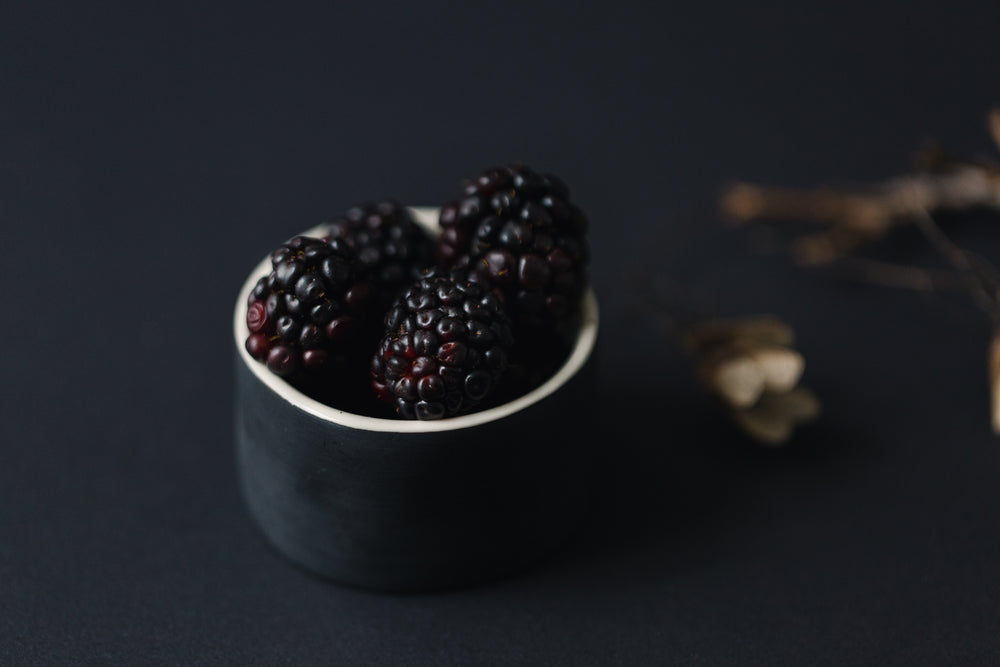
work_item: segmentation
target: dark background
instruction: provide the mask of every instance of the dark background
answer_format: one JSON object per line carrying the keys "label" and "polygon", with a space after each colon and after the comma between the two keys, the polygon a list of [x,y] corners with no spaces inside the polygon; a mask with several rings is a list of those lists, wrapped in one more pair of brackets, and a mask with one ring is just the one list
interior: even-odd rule
{"label": "dark background", "polygon": [[[989,429],[985,319],[964,300],[859,285],[764,252],[758,234],[725,228],[714,209],[719,189],[733,177],[798,186],[884,179],[908,168],[911,152],[932,138],[965,155],[991,154],[984,114],[1000,97],[1000,5],[949,3],[728,3],[704,5],[623,2],[248,4],[9,2],[0,6],[0,439],[0,664],[487,664],[656,665],[989,664],[1000,650],[1000,441]],[[510,159],[561,175],[592,220],[592,277],[602,305],[602,388],[586,409],[601,411],[618,464],[581,539],[532,571],[490,585],[438,595],[388,596],[325,584],[289,566],[266,546],[238,496],[232,458],[232,306],[243,277],[273,245],[364,199],[390,196],[419,205],[453,199],[463,178]],[[795,326],[808,364],[804,381],[823,398],[824,415],[781,451],[760,449],[727,424],[693,381],[689,365],[636,310],[628,285],[641,274],[670,277],[718,314],[778,313]],[[980,217],[953,227],[956,239],[994,258],[1000,254],[995,217]],[[912,238],[907,259],[934,257]]]}

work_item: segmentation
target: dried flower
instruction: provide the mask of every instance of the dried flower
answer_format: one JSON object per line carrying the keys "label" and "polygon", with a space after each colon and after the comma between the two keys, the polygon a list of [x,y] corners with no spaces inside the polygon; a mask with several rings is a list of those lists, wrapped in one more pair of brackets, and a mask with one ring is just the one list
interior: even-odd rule
{"label": "dried flower", "polygon": [[678,332],[682,345],[695,367],[696,374],[703,387],[719,399],[732,419],[745,433],[764,445],[776,446],[786,444],[791,438],[796,427],[818,417],[821,410],[819,399],[812,392],[799,384],[805,368],[804,356],[794,348],[795,332],[787,323],[772,315],[728,320],[708,320],[689,326]]}
{"label": "dried flower", "polygon": [[[791,253],[798,263],[805,266],[834,265],[856,278],[881,285],[927,291],[964,291],[989,318],[993,333],[988,353],[988,371],[991,395],[991,427],[1000,436],[1000,270],[980,256],[956,245],[935,222],[933,213],[940,211],[1000,210],[1000,165],[982,160],[958,159],[938,149],[921,153],[917,171],[869,187],[798,189],[768,187],[740,182],[724,192],[719,204],[723,215],[737,225],[756,220],[812,222],[827,225],[823,229],[800,236],[791,243]],[[944,271],[881,261],[855,255],[862,246],[873,243],[901,225],[915,225],[951,268]],[[1000,148],[1000,107],[988,113],[987,128],[995,146]]]}
{"label": "dried flower", "polygon": [[817,418],[821,410],[820,402],[813,392],[799,384],[805,368],[805,358],[795,347],[795,332],[789,324],[776,316],[763,315],[729,319],[709,316],[679,303],[687,295],[675,285],[669,285],[673,298],[667,298],[664,280],[647,280],[640,282],[637,290],[647,314],[653,316],[663,333],[679,347],[692,364],[696,378],[702,387],[718,401],[724,411],[743,432],[762,445],[779,446],[789,442],[797,426]]}

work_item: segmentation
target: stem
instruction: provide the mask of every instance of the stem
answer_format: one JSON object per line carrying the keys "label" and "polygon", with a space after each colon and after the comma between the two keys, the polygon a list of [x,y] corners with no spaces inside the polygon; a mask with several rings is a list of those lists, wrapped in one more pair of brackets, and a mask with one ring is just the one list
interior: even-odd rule
{"label": "stem", "polygon": [[989,112],[987,120],[989,132],[994,143],[997,148],[1000,149],[1000,107],[993,109]]}
{"label": "stem", "polygon": [[970,292],[977,305],[987,313],[995,324],[1000,323],[1000,306],[997,302],[998,286],[992,280],[964,250],[957,245],[946,235],[926,209],[917,212],[914,219],[919,229],[943,257],[965,278]]}
{"label": "stem", "polygon": [[838,261],[836,266],[854,279],[887,287],[927,292],[945,292],[962,291],[967,289],[967,283],[949,271],[939,271],[895,264],[867,258],[848,256]]}

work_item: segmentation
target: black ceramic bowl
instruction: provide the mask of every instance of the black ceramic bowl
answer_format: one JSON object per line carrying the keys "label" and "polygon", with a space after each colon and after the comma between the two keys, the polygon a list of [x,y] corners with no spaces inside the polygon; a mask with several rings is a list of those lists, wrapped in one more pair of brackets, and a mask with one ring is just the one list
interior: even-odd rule
{"label": "black ceramic bowl", "polygon": [[[581,325],[568,359],[550,379],[531,392],[505,404],[468,415],[435,421],[380,419],[342,411],[307,396],[251,358],[245,349],[247,296],[258,278],[270,270],[267,258],[249,276],[237,298],[234,319],[237,387],[235,421],[238,475],[246,505],[269,542],[288,559],[316,575],[358,587],[396,592],[436,590],[479,583],[521,570],[563,543],[579,526],[589,507],[597,464],[595,350],[598,331],[598,306],[592,290],[583,296]],[[436,229],[436,210],[414,208],[414,216],[431,231]]]}

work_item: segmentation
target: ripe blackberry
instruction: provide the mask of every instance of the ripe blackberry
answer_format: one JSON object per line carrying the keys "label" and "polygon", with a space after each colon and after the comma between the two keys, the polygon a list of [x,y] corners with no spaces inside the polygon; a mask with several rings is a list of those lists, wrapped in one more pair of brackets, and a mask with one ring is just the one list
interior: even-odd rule
{"label": "ripe blackberry", "polygon": [[513,342],[509,321],[497,297],[486,286],[469,280],[465,272],[433,269],[401,294],[385,316],[385,333],[371,362],[372,385],[377,395],[394,406],[398,415],[404,418],[426,420],[455,416],[472,411],[490,394],[507,367],[508,352]]}
{"label": "ripe blackberry", "polygon": [[257,282],[248,300],[247,323],[250,333],[246,341],[246,349],[256,359],[265,363],[272,372],[284,377],[294,376],[298,370],[312,371],[322,367],[353,338],[358,325],[364,318],[372,290],[369,284],[356,278],[354,253],[342,240],[329,241],[298,235],[275,249],[271,255],[272,271]]}
{"label": "ripe blackberry", "polygon": [[564,325],[577,310],[582,293],[586,286],[589,255],[587,236],[588,220],[578,206],[570,202],[568,188],[558,177],[539,173],[524,165],[517,163],[487,170],[466,186],[463,199],[451,202],[441,209],[439,220],[441,230],[437,252],[438,260],[450,266],[467,266],[473,279],[490,282],[501,294],[511,319],[519,327],[554,328]]}
{"label": "ripe blackberry", "polygon": [[351,208],[328,223],[327,239],[343,239],[356,252],[360,274],[391,301],[398,291],[418,278],[421,272],[434,263],[434,241],[413,219],[406,208],[394,200],[384,200],[377,202],[369,202]]}

